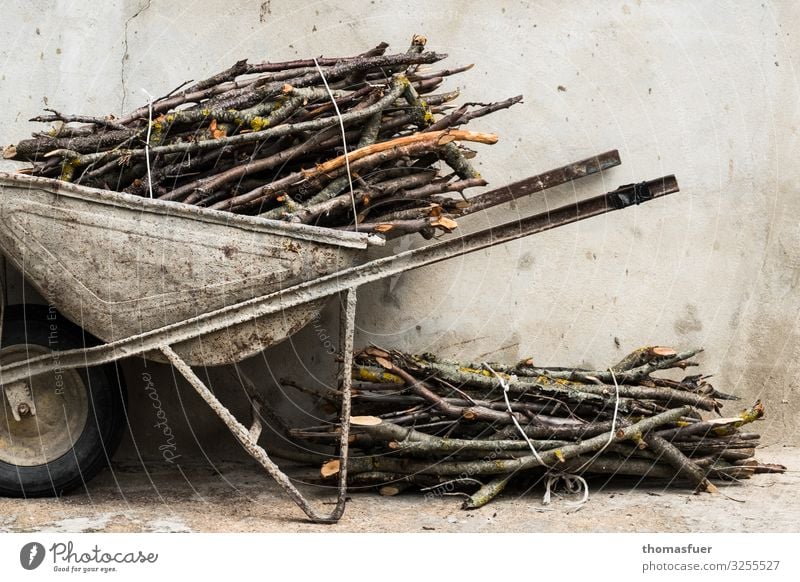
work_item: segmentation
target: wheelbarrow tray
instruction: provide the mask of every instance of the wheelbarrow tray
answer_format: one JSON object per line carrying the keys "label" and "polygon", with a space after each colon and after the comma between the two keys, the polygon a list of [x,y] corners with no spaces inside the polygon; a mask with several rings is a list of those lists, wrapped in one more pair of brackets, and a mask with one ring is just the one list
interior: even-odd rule
{"label": "wheelbarrow tray", "polygon": [[[382,244],[380,237],[246,216],[74,185],[56,180],[0,173],[0,250],[46,300],[68,318],[105,342],[133,336],[349,267],[369,244]],[[208,334],[175,346],[175,351],[191,364],[218,365],[242,360],[284,339],[312,320],[326,302],[320,300]],[[147,357],[163,358],[160,353],[150,352]]]}

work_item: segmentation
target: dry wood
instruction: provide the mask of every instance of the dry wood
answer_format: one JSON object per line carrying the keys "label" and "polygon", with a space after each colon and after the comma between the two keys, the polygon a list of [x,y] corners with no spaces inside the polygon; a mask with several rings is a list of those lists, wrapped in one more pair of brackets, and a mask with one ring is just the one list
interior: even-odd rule
{"label": "dry wood", "polygon": [[381,419],[373,416],[353,416],[350,420],[352,426],[366,427],[379,425],[383,422]]}
{"label": "dry wood", "polygon": [[475,509],[482,507],[499,495],[505,488],[512,476],[510,475],[502,475],[494,478],[483,486],[476,492],[467,498],[462,505],[462,509],[468,510]]}
{"label": "dry wood", "polygon": [[381,486],[378,491],[381,496],[395,496],[401,493],[405,490],[409,488],[412,484],[405,482],[398,482],[393,484],[385,485]]}
{"label": "dry wood", "polygon": [[678,354],[674,349],[660,346],[647,346],[638,349],[629,354],[613,367],[615,372],[625,371],[643,366],[651,362],[656,359],[670,357]]}
{"label": "dry wood", "polygon": [[[710,395],[714,388],[689,381],[677,383],[667,392],[645,390],[634,400],[616,402],[615,392],[595,383],[578,388],[601,389],[579,405],[568,406],[550,394],[515,385],[510,375],[516,367],[497,364],[504,382],[510,381],[507,404],[497,377],[482,365],[449,362],[428,354],[419,357],[371,346],[360,353],[354,366],[362,399],[359,410],[374,411],[365,421],[356,421],[355,434],[364,439],[363,455],[347,464],[354,475],[384,474],[409,476],[398,490],[414,483],[418,477],[436,479],[472,489],[463,507],[474,509],[494,499],[517,474],[608,474],[667,480],[670,485],[691,484],[701,491],[717,491],[711,480],[743,480],[761,472],[782,472],[784,467],[760,464],[754,457],[759,435],[740,432],[740,428],[761,418],[764,406],[759,402],[732,418],[701,420],[697,404],[675,404],[673,391],[697,397],[692,391],[701,388]],[[643,368],[650,371],[640,379],[647,384],[656,379],[648,374],[690,357],[696,351],[654,350],[648,349],[631,358],[623,375]],[[575,373],[575,368],[534,368],[528,360],[519,367],[551,373]],[[527,383],[553,383],[569,391],[575,382],[547,380],[529,375]],[[332,478],[340,466],[327,462],[321,471]],[[653,385],[631,385],[624,388],[635,392]],[[394,493],[393,482],[378,484],[390,486],[384,493]],[[380,398],[391,405],[378,409]],[[609,418],[616,407],[619,417]],[[520,426],[508,422],[516,418]]]}
{"label": "dry wood", "polygon": [[706,478],[706,474],[689,459],[675,446],[656,434],[650,434],[643,437],[649,448],[653,450],[658,456],[674,467],[679,474],[691,480],[700,490],[712,493],[717,492],[717,488]]}
{"label": "dry wood", "polygon": [[384,142],[368,145],[349,153],[346,157],[344,155],[319,165],[315,169],[305,172],[308,177],[320,174],[328,174],[335,170],[344,166],[347,158],[352,163],[362,158],[388,150],[422,142],[427,143],[429,147],[442,146],[453,141],[468,141],[492,145],[498,142],[498,137],[494,134],[479,133],[459,130],[443,130],[438,132],[416,134],[409,136],[400,137]]}
{"label": "dry wood", "polygon": [[[380,456],[351,458],[348,464],[348,471],[355,473],[378,471],[428,474],[433,475],[458,475],[464,473],[468,475],[490,475],[503,474],[535,468],[556,466],[571,458],[599,450],[610,441],[614,442],[627,440],[646,433],[664,424],[675,421],[688,411],[688,407],[680,407],[642,420],[611,435],[602,435],[565,447],[542,452],[540,456],[527,455],[514,459],[503,459],[491,461],[445,461],[431,465],[424,462]],[[323,465],[321,473],[329,477],[337,474],[340,466],[332,461]]]}
{"label": "dry wood", "polygon": [[[469,103],[454,110],[443,105],[459,97],[459,92],[435,89],[449,77],[470,70],[470,66],[423,71],[418,67],[439,61],[446,56],[424,50],[423,44],[413,44],[405,53],[387,54],[385,43],[351,57],[308,59],[252,65],[244,59],[196,83],[184,83],[152,103],[153,118],[145,105],[119,118],[64,114],[53,111],[34,120],[57,124],[57,128],[3,149],[6,158],[31,160],[33,167],[22,171],[99,188],[115,189],[142,196],[153,192],[162,199],[227,211],[334,228],[353,228],[356,221],[365,224],[365,232],[383,233],[389,238],[417,232],[426,238],[457,228],[453,215],[464,211],[464,204],[444,196],[487,184],[469,160],[477,153],[457,146],[458,142],[496,143],[496,136],[456,128],[477,118],[511,107],[522,100],[520,96],[492,103]],[[376,175],[409,169],[418,173],[396,189]],[[437,179],[437,165],[451,168],[460,179]],[[564,179],[587,175],[574,170]],[[352,165],[350,177],[345,171],[346,161]],[[487,206],[505,199],[484,200]],[[323,74],[331,89],[330,94],[323,81]],[[344,140],[339,134],[345,125]]]}

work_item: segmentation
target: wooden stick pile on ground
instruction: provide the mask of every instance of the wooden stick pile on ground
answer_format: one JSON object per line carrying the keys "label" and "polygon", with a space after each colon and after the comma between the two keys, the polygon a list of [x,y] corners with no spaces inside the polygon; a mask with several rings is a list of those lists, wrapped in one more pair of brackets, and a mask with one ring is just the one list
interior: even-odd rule
{"label": "wooden stick pile on ground", "polygon": [[[678,381],[654,373],[698,365],[692,359],[700,350],[679,353],[666,347],[646,347],[636,351],[606,370],[542,367],[530,360],[513,365],[445,361],[429,354],[415,356],[371,347],[356,357],[351,442],[354,449],[348,468],[351,485],[379,486],[382,493],[392,495],[412,485],[434,492],[469,491],[464,508],[481,507],[502,491],[511,479],[541,478],[548,488],[559,483],[587,492],[585,478],[598,475],[660,479],[671,485],[690,485],[699,491],[716,492],[714,481],[738,481],[759,473],[785,471],[784,466],[763,464],[753,459],[760,436],[743,428],[765,414],[761,402],[728,418],[718,415],[723,401],[737,399],[713,388],[702,375],[689,375]],[[338,436],[338,426],[331,424],[288,431],[293,439],[308,444],[333,444]],[[338,460],[323,463],[321,477],[333,478],[340,469]],[[336,405],[340,392],[322,388],[311,392]]]}
{"label": "wooden stick pile on ground", "polygon": [[453,216],[464,210],[465,203],[452,194],[487,184],[469,161],[476,153],[464,144],[494,144],[496,135],[465,130],[464,126],[472,120],[509,107],[521,100],[521,95],[495,103],[467,103],[457,108],[451,105],[460,92],[440,89],[445,80],[472,67],[444,68],[437,65],[446,55],[425,50],[426,38],[416,35],[407,51],[386,55],[386,43],[353,57],[308,59],[277,63],[248,64],[245,60],[200,82],[181,87],[119,118],[67,115],[54,111],[31,120],[55,124],[53,129],[5,148],[4,158],[32,162],[26,173],[139,195],[153,197],[222,210],[329,227],[353,229],[357,218],[359,231],[404,234],[417,231],[429,238],[437,230],[449,232],[456,226]]}

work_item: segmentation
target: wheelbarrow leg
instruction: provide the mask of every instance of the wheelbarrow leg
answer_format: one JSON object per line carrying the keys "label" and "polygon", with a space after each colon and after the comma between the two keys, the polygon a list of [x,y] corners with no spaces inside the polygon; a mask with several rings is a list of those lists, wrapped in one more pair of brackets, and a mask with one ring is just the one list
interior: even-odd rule
{"label": "wheelbarrow leg", "polygon": [[257,443],[261,428],[256,408],[254,416],[254,426],[250,429],[246,428],[214,395],[183,359],[170,346],[162,346],[160,350],[170,362],[190,384],[221,419],[250,455],[261,464],[268,473],[312,521],[323,523],[334,523],[340,519],[345,509],[347,489],[347,471],[351,402],[352,367],[356,301],[356,291],[353,287],[344,292],[344,304],[341,317],[342,323],[341,329],[343,358],[340,373],[343,397],[340,418],[341,427],[340,450],[340,464],[338,493],[336,506],[330,514],[323,514],[316,511],[302,494],[292,483],[289,478]]}
{"label": "wheelbarrow leg", "polygon": [[344,512],[347,489],[347,468],[349,456],[349,442],[351,411],[351,399],[355,320],[357,297],[357,287],[352,287],[343,292],[344,303],[340,312],[340,346],[342,354],[342,360],[340,370],[340,383],[342,394],[342,401],[340,413],[340,456],[339,487],[337,505],[331,516],[337,522]]}

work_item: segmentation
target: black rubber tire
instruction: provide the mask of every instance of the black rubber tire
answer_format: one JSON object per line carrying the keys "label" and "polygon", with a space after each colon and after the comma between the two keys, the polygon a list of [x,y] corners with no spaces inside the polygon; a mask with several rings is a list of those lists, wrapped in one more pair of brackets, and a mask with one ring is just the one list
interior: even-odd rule
{"label": "black rubber tire", "polygon": [[[119,368],[114,363],[77,370],[87,391],[88,415],[84,429],[76,439],[72,449],[58,458],[45,464],[34,466],[18,466],[0,460],[0,496],[13,497],[39,497],[58,496],[83,486],[103,468],[107,465],[120,441],[126,425],[127,394]],[[2,347],[18,344],[36,344],[49,347],[48,341],[51,325],[56,325],[58,330],[58,351],[100,344],[97,339],[46,306],[28,304],[8,306],[5,312],[2,335]]]}

